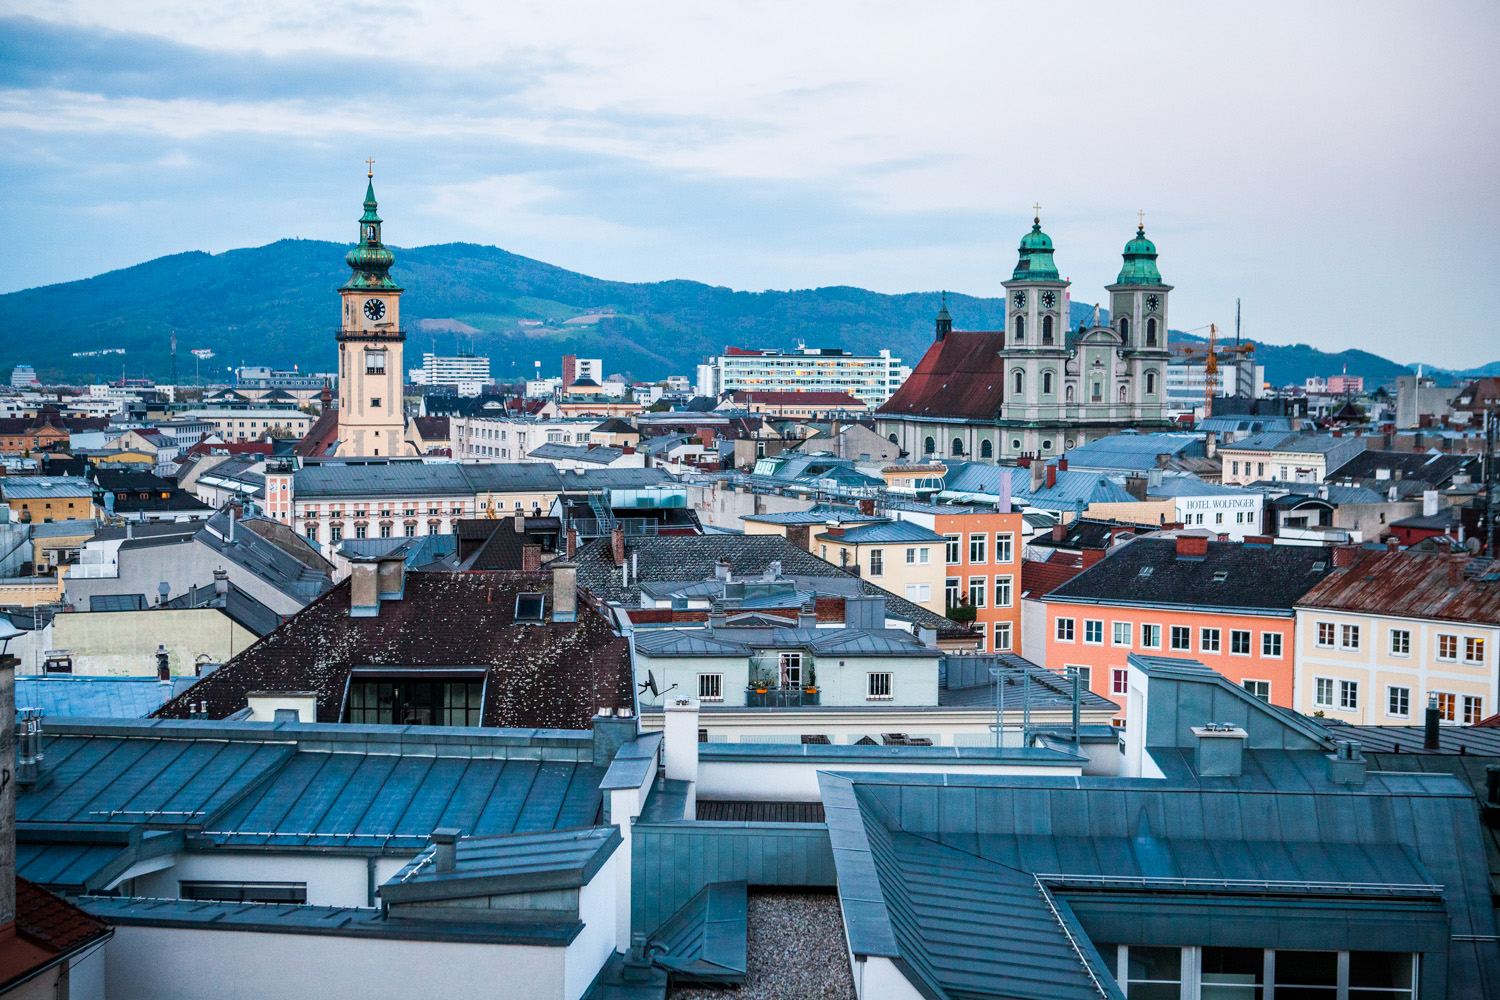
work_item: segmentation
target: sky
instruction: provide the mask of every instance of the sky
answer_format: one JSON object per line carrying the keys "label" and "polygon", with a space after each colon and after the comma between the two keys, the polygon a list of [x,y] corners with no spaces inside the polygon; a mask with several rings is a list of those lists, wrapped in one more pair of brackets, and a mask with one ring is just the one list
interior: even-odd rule
{"label": "sky", "polygon": [[1500,3],[1101,3],[582,3],[257,0],[253,3],[0,1],[0,227],[6,242],[0,292],[73,279],[183,250],[219,251],[292,237],[353,241],[368,157],[373,157],[387,241],[399,247],[461,241],[489,244],[599,277],[627,280],[686,278],[743,289],[853,285],[889,292],[947,289],[999,296],[1036,202],[1076,301],[1102,300],[1141,210],[1173,292],[1174,327],[1232,326],[1240,297],[1246,338],[1370,352],[1461,368],[1500,359],[1488,302],[1500,270],[1500,59]]}

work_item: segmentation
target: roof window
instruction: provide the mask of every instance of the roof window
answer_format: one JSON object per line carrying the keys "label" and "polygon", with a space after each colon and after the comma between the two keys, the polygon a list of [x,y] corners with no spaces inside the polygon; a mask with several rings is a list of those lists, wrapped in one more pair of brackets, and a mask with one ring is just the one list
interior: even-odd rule
{"label": "roof window", "polygon": [[545,594],[537,592],[524,592],[517,595],[514,617],[515,622],[540,622],[544,620]]}
{"label": "roof window", "polygon": [[1138,577],[1143,578],[1149,578],[1153,573],[1155,567],[1149,566],[1142,566],[1138,573]]}
{"label": "roof window", "polygon": [[1222,583],[1226,581],[1228,576],[1228,571],[1224,570],[1220,570],[1214,572],[1213,581],[1215,583]]}

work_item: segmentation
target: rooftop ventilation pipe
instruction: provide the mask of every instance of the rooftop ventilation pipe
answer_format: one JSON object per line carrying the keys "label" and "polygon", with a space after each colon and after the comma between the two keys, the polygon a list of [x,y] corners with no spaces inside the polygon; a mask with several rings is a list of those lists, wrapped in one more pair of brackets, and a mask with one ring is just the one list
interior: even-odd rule
{"label": "rooftop ventilation pipe", "polygon": [[446,873],[454,871],[456,866],[456,846],[462,832],[455,828],[441,828],[433,830],[431,837],[434,846],[433,854],[434,870],[440,873]]}
{"label": "rooftop ventilation pipe", "polygon": [[16,722],[17,756],[15,776],[19,786],[28,787],[36,785],[40,779],[44,756],[42,746],[42,713],[40,709],[27,707],[17,709]]}

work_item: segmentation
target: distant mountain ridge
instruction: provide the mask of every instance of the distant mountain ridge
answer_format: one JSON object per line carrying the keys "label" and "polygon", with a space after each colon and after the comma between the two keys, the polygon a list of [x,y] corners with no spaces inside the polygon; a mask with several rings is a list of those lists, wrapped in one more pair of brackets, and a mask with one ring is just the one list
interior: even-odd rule
{"label": "distant mountain ridge", "polygon": [[[819,346],[871,352],[887,347],[913,366],[929,343],[939,296],[935,291],[889,295],[846,286],[784,291],[746,292],[684,280],[632,284],[595,278],[487,246],[459,243],[399,249],[393,275],[407,290],[402,302],[408,365],[415,368],[425,350],[448,353],[461,346],[491,356],[496,379],[527,378],[539,359],[543,373],[555,373],[562,353],[602,357],[608,370],[647,379],[694,371],[697,364],[729,345],[767,347]],[[348,246],[325,241],[284,240],[264,246],[212,254],[198,251],[175,254],[89,278],[0,295],[0,377],[16,364],[32,364],[43,381],[84,381],[131,376],[168,377],[170,334],[177,333],[179,382],[194,375],[193,348],[215,352],[201,369],[205,382],[242,363],[330,370],[335,367],[336,290],[349,274],[342,258]],[[1256,344],[1273,384],[1289,384],[1346,370],[1378,385],[1412,369],[1358,349],[1329,354],[1307,345]],[[948,303],[958,329],[999,329],[1003,324],[1003,299],[948,294]],[[1459,377],[1500,371],[1500,361],[1464,372],[1428,371]],[[1089,319],[1093,304],[1073,302],[1072,322]],[[1203,339],[1173,331],[1173,340]],[[116,349],[125,354],[77,355]]]}

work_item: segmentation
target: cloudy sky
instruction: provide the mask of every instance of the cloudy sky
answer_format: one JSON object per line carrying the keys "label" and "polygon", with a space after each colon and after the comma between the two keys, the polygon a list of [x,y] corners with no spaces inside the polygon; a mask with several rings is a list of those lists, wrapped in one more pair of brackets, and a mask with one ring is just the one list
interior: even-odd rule
{"label": "cloudy sky", "polygon": [[1175,293],[1174,326],[1232,323],[1236,295],[1243,298],[1246,336],[1461,366],[1500,359],[1491,298],[1500,269],[1500,59],[1500,6],[1491,2],[1387,3],[768,3],[360,2],[0,2],[0,222],[7,244],[0,291],[77,278],[175,251],[259,245],[286,236],[352,240],[366,157],[372,155],[390,243],[484,242],[602,277],[637,280],[688,278],[748,289],[853,284],[888,292],[947,288],[995,296],[1037,200],[1077,300],[1100,298],[1141,208]]}

